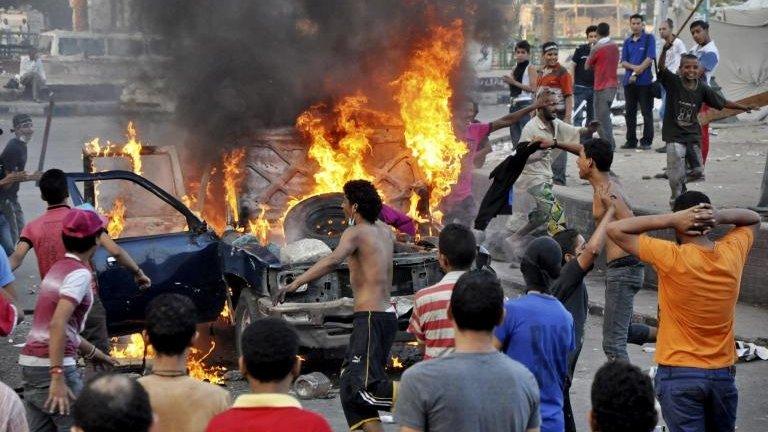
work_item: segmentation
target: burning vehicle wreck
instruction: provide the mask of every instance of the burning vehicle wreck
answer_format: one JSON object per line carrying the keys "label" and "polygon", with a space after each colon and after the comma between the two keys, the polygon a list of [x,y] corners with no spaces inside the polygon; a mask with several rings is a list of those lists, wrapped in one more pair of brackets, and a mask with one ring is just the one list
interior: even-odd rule
{"label": "burning vehicle wreck", "polygon": [[[114,170],[89,173],[69,173],[68,178],[71,199],[74,205],[103,200],[105,195],[119,191],[127,209],[116,241],[134,257],[139,265],[153,280],[153,286],[144,292],[134,285],[129,274],[101,249],[94,257],[94,267],[99,283],[99,293],[107,312],[109,332],[114,336],[142,330],[144,311],[149,301],[160,293],[173,292],[189,296],[199,309],[201,321],[214,321],[225,307],[235,311],[232,318],[237,342],[242,330],[256,318],[267,316],[281,317],[296,326],[303,348],[332,350],[346,346],[352,327],[353,302],[347,266],[343,264],[334,272],[309,283],[298,292],[289,294],[284,303],[273,307],[271,297],[282,287],[313,264],[309,262],[282,263],[275,245],[263,246],[255,236],[229,228],[219,235],[174,196],[145,178],[129,171]],[[286,217],[286,231],[314,242],[323,241],[329,248],[335,246],[346,222],[342,211],[340,194],[327,194],[313,197],[294,206]],[[438,281],[442,275],[434,251],[403,251],[395,253],[391,296],[402,330],[406,328],[412,305],[411,297],[415,292]],[[148,206],[154,210],[151,216],[131,212],[131,201],[139,199],[146,208],[152,196],[159,204]],[[110,189],[110,182],[121,182],[121,186]],[[293,237],[286,236],[289,245]]]}

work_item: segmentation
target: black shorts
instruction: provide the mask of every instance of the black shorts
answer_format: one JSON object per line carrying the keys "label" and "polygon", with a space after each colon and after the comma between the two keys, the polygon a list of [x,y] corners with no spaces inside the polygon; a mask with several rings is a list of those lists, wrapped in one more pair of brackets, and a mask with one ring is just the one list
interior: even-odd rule
{"label": "black shorts", "polygon": [[395,389],[396,383],[388,379],[385,369],[398,328],[396,315],[391,312],[368,311],[353,313],[353,328],[340,375],[340,396],[344,413],[351,430],[360,429],[365,422],[379,419],[378,410],[390,411],[394,403]]}

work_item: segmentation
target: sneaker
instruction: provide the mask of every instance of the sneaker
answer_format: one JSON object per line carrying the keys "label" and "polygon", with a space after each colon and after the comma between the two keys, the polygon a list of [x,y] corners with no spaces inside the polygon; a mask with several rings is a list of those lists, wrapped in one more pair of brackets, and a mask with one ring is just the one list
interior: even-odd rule
{"label": "sneaker", "polygon": [[659,179],[668,179],[668,176],[666,172],[662,172],[654,175],[654,178]]}
{"label": "sneaker", "polygon": [[655,152],[660,153],[666,153],[667,151],[666,146],[663,146],[656,149],[655,148]]}
{"label": "sneaker", "polygon": [[632,145],[628,143],[626,143],[619,148],[624,149],[636,149],[637,147],[636,145]]}
{"label": "sneaker", "polygon": [[686,182],[688,183],[699,182],[705,181],[706,178],[704,173],[698,173],[692,172],[687,174],[686,178]]}
{"label": "sneaker", "polygon": [[640,150],[647,151],[651,150],[651,145],[649,144],[647,145],[642,145],[638,148],[640,148]]}

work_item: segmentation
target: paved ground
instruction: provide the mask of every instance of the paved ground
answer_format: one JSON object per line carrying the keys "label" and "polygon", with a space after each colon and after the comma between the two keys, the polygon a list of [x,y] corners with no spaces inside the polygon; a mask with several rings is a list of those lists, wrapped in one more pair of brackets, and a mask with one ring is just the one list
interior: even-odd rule
{"label": "paved ground", "polygon": [[[719,135],[710,137],[710,154],[706,168],[707,181],[691,184],[688,189],[699,190],[709,195],[715,204],[723,207],[752,206],[757,204],[760,191],[760,186],[768,149],[768,125],[738,127],[738,125],[729,124],[723,127],[712,128]],[[643,180],[644,175],[652,177],[666,166],[666,155],[650,151],[624,150],[618,149],[614,158],[613,171],[619,175],[628,195],[636,205],[659,211],[667,211],[670,188],[666,179]],[[569,155],[567,171],[569,186],[579,190],[590,191],[590,186],[579,179],[574,156]],[[486,122],[507,114],[507,107],[502,105],[481,105],[478,118]],[[624,145],[625,128],[614,128],[617,146]],[[491,169],[504,155],[489,156],[485,169]],[[661,134],[657,127],[654,139],[653,149],[661,146]],[[492,138],[500,137],[509,133],[505,130],[500,130],[493,133]]]}
{"label": "paved ground", "polygon": [[[714,200],[725,205],[753,205],[756,201],[768,142],[765,138],[766,126],[751,128],[721,130],[719,137],[713,137],[713,163],[709,165],[708,181],[697,187],[711,194]],[[80,155],[81,144],[95,136],[120,141],[127,120],[102,117],[55,118],[45,168],[58,167],[68,171],[82,170]],[[642,181],[640,176],[657,172],[664,164],[663,155],[620,151],[621,158],[617,159],[616,170],[625,180],[625,185],[640,206],[664,206],[668,192],[666,183],[660,180]],[[768,430],[768,403],[763,389],[768,385],[768,361],[738,365],[738,385],[741,393],[738,425],[740,430],[753,431]],[[594,373],[604,360],[601,349],[601,318],[590,316],[585,344],[575,379],[573,398],[578,424],[586,430],[585,415],[588,408],[589,390]],[[12,339],[0,339],[0,380],[14,386],[19,386],[19,372],[16,363],[19,348],[15,346],[21,342],[29,326],[23,326]],[[34,292],[38,281],[34,255],[30,256],[16,275],[25,308],[30,309],[34,306]],[[183,136],[172,128],[160,123],[139,122],[139,131],[148,143],[163,144],[182,141]],[[305,406],[321,413],[328,418],[335,430],[345,430],[345,424],[337,396],[335,399],[306,401]],[[22,185],[20,198],[27,217],[31,218],[43,211],[44,207],[32,183]],[[37,164],[42,134],[42,118],[36,118],[38,131],[29,148],[29,169],[33,171]],[[652,356],[636,347],[631,347],[632,360],[645,369],[652,364]],[[486,120],[503,114],[507,108],[483,106],[479,117]],[[575,164],[569,165],[570,182],[573,187],[582,187],[576,177]],[[245,391],[244,382],[234,382],[227,386],[236,394]],[[321,368],[330,374],[337,370],[337,366],[325,364]],[[757,319],[764,319],[764,310],[755,310]],[[225,359],[229,351],[225,349],[218,357]],[[599,302],[599,293],[592,295]],[[389,426],[387,430],[395,430],[396,426]]]}

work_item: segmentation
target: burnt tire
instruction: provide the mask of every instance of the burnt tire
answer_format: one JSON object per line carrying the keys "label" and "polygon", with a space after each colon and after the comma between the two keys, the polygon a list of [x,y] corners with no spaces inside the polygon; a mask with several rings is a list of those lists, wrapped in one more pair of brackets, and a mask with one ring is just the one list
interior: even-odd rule
{"label": "burnt tire", "polygon": [[234,314],[235,342],[236,351],[238,358],[242,355],[241,340],[242,334],[246,327],[252,323],[255,320],[265,316],[259,311],[258,304],[258,299],[245,288],[240,294]]}

